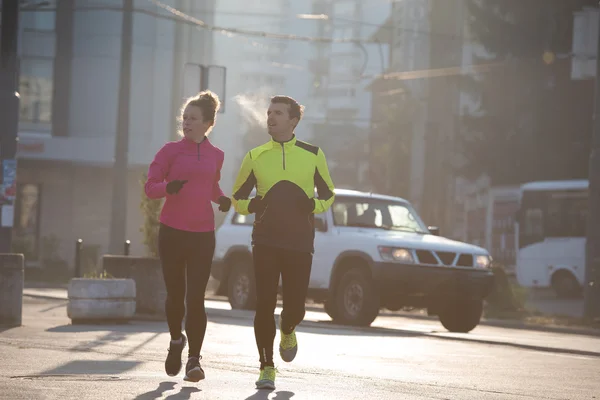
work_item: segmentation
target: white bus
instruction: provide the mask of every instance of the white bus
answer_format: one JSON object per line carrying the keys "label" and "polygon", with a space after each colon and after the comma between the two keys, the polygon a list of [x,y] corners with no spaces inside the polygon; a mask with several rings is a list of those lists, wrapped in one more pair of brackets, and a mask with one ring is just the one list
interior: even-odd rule
{"label": "white bus", "polygon": [[572,297],[580,295],[585,277],[585,250],[588,207],[589,185],[587,180],[570,180],[568,181],[549,181],[531,182],[521,186],[520,197],[520,208],[517,216],[516,233],[516,246],[517,250],[516,273],[518,282],[521,286],[543,288],[551,286],[559,297]]}

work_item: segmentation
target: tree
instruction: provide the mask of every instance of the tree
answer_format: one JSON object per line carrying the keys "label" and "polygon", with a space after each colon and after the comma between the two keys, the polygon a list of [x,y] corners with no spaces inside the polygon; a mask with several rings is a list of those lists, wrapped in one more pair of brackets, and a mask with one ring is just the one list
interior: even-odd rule
{"label": "tree", "polygon": [[372,124],[367,146],[368,158],[368,183],[372,191],[408,198],[410,189],[411,150],[413,135],[413,126],[417,104],[402,80],[378,78],[372,82],[370,88],[373,94],[372,101]]}
{"label": "tree", "polygon": [[593,85],[588,81],[573,81],[570,77],[570,53],[572,46],[573,12],[596,4],[595,0],[469,0],[470,32],[490,55],[491,59],[479,59],[478,63],[489,63],[490,67],[475,79],[468,78],[462,82],[464,88],[477,95],[480,101],[478,110],[462,119],[461,150],[467,159],[462,172],[468,176],[488,174],[494,184],[516,184],[531,180],[587,178],[589,150],[592,128],[593,102]]}

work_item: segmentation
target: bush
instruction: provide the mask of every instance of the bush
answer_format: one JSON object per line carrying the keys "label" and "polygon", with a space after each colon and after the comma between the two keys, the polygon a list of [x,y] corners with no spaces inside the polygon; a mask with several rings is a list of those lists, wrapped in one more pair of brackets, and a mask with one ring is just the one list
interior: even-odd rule
{"label": "bush", "polygon": [[494,286],[492,292],[486,299],[486,305],[485,312],[486,316],[492,316],[496,317],[519,314],[525,314],[525,304],[528,294],[526,289],[511,281],[503,266],[498,264],[492,264],[492,270],[494,277]]}
{"label": "bush", "polygon": [[150,199],[145,193],[144,187],[147,179],[147,174],[144,173],[140,182],[142,191],[141,196],[140,207],[144,219],[144,223],[140,229],[143,235],[143,242],[146,247],[148,256],[153,257],[158,257],[158,241],[159,219],[162,204],[162,200],[158,199]]}

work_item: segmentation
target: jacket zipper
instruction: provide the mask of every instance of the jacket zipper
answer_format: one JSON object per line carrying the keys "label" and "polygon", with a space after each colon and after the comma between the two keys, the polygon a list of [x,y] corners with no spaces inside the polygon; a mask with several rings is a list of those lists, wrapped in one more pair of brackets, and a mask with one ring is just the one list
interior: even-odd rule
{"label": "jacket zipper", "polygon": [[197,159],[200,160],[200,143],[197,143]]}
{"label": "jacket zipper", "polygon": [[282,158],[283,156],[283,170],[287,169],[286,168],[285,157],[285,150],[284,143],[281,143],[283,155]]}

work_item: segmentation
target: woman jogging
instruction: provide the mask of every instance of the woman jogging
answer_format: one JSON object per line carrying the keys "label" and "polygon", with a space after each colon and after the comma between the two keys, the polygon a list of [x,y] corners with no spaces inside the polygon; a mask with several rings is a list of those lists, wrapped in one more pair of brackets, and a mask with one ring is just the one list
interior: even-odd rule
{"label": "woman jogging", "polygon": [[[207,320],[204,304],[204,297],[215,247],[215,223],[211,201],[219,205],[219,211],[227,212],[232,203],[222,192],[219,183],[224,157],[223,151],[213,145],[207,138],[215,123],[216,114],[220,106],[219,98],[211,91],[204,91],[186,101],[182,110],[180,140],[167,143],[159,150],[149,168],[145,191],[148,197],[154,199],[166,198],[160,216],[158,247],[167,294],[166,313],[171,339],[165,366],[166,373],[170,376],[178,376],[182,365],[182,353],[189,339],[188,358],[184,380],[198,382],[206,377],[200,363],[200,354],[206,330]],[[186,335],[182,333],[182,323],[187,304],[187,311],[185,327]]]}

